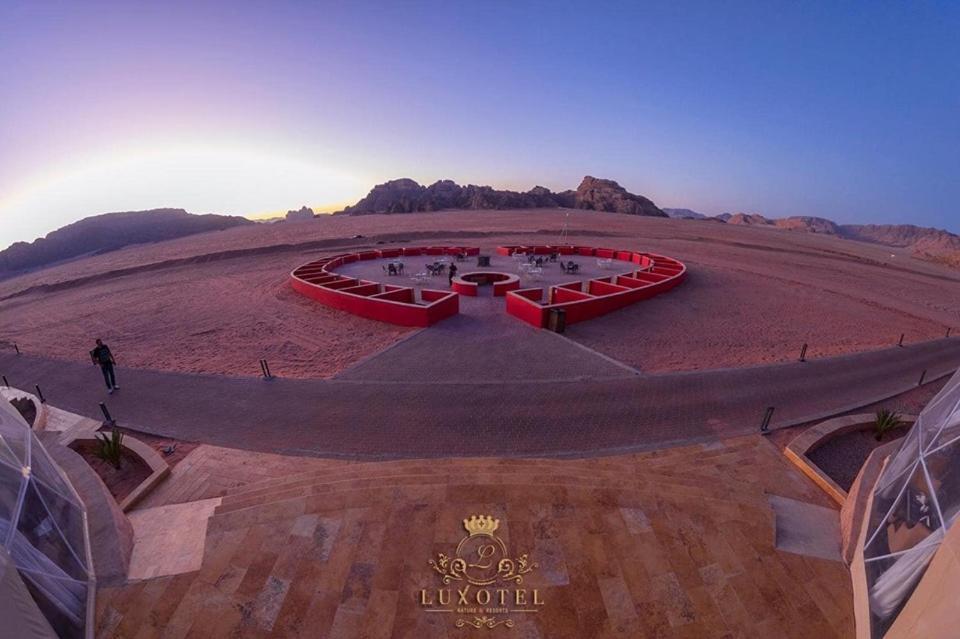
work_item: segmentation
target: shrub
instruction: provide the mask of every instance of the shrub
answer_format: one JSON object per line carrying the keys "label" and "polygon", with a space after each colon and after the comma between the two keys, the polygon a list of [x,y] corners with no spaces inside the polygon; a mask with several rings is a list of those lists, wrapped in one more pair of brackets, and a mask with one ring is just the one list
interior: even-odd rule
{"label": "shrub", "polygon": [[874,433],[877,441],[881,441],[884,435],[900,426],[902,422],[901,417],[897,412],[884,408],[877,411],[874,423]]}
{"label": "shrub", "polygon": [[97,452],[98,457],[111,464],[118,469],[120,468],[122,456],[122,449],[123,433],[114,427],[109,437],[104,433],[98,433],[97,438],[99,445]]}

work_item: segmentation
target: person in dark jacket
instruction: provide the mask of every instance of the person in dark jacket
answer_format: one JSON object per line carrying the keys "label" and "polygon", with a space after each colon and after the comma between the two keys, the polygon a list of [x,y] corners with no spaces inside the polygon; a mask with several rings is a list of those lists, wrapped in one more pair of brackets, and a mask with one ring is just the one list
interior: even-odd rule
{"label": "person in dark jacket", "polygon": [[94,364],[100,366],[105,381],[110,394],[119,389],[116,380],[116,376],[114,368],[115,362],[114,358],[108,346],[103,343],[101,339],[97,339],[95,348],[89,353]]}
{"label": "person in dark jacket", "polygon": [[458,268],[455,264],[451,264],[449,268],[448,275],[448,284],[452,287],[452,281],[456,275]]}

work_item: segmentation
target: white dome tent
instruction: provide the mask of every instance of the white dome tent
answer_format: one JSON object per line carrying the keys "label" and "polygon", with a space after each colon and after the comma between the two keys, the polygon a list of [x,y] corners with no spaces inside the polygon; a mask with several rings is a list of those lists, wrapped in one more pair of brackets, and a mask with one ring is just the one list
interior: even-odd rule
{"label": "white dome tent", "polygon": [[[7,400],[0,397],[0,548],[5,564],[15,566],[22,582],[36,604],[33,618],[18,621],[38,631],[28,636],[52,636],[38,633],[45,628],[62,638],[85,636],[89,600],[92,593],[92,575],[85,509],[76,492],[40,443],[30,427]],[[8,584],[0,594],[0,599],[20,596],[16,587]],[[20,604],[21,616],[30,608]]]}
{"label": "white dome tent", "polygon": [[960,373],[959,371],[924,409],[898,449],[888,460],[873,490],[873,499],[863,548],[873,636],[882,636],[894,621],[923,575],[946,533],[960,515]]}

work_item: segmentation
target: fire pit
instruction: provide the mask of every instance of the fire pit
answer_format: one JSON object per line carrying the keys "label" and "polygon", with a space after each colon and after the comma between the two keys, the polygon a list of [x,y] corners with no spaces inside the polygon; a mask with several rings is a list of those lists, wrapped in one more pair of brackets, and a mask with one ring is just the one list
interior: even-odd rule
{"label": "fire pit", "polygon": [[491,271],[477,271],[464,273],[453,278],[451,285],[452,290],[462,295],[471,296],[477,296],[479,286],[493,285],[493,296],[504,296],[508,291],[517,290],[520,286],[520,281],[518,275]]}

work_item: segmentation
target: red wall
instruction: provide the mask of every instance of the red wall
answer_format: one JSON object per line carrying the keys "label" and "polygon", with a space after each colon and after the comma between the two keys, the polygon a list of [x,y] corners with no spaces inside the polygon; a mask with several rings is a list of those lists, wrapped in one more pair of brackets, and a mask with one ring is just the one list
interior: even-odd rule
{"label": "red wall", "polygon": [[[641,268],[624,275],[596,278],[586,282],[587,293],[582,290],[583,282],[572,282],[551,287],[548,303],[543,303],[538,289],[526,289],[512,292],[507,295],[507,313],[535,326],[545,327],[550,310],[563,308],[566,312],[566,323],[571,324],[597,317],[671,289],[682,282],[686,275],[686,267],[681,262],[665,256],[613,249],[576,246],[569,248],[569,253],[560,248],[561,254],[595,255],[599,258],[610,258],[636,265]],[[509,250],[500,253],[508,256],[514,247],[503,247]],[[527,250],[537,251],[537,247],[523,247]]]}
{"label": "red wall", "polygon": [[383,299],[410,304],[415,303],[413,289],[407,288],[401,288],[395,290],[387,291],[371,296],[371,298]]}
{"label": "red wall", "polygon": [[338,255],[314,261],[297,268],[290,275],[291,286],[298,292],[329,306],[371,319],[406,326],[425,327],[459,313],[459,296],[454,292],[425,289],[420,292],[420,303],[416,301],[413,288],[384,284],[337,275],[333,270],[341,265],[359,260],[365,260],[396,257],[403,255],[418,255],[425,253],[439,255],[445,252],[477,254],[479,249],[468,247],[417,247],[415,248],[390,249]]}
{"label": "red wall", "polygon": [[[494,295],[506,295],[507,312],[534,326],[545,327],[550,309],[565,308],[567,324],[588,320],[666,291],[680,284],[686,278],[686,267],[675,259],[659,255],[603,248],[540,245],[536,246],[503,246],[496,248],[499,255],[509,255],[515,250],[543,255],[557,251],[563,255],[577,255],[616,259],[641,268],[623,275],[588,280],[585,293],[581,281],[552,286],[549,298],[552,303],[544,303],[542,289],[519,289],[519,279],[512,279],[494,283]],[[407,326],[427,326],[459,312],[459,293],[470,295],[466,290],[458,291],[421,290],[419,304],[411,288],[367,281],[337,275],[333,270],[353,261],[396,257],[403,255],[479,254],[479,247],[407,247],[337,255],[314,261],[297,268],[290,276],[292,288],[329,306],[372,319]],[[469,287],[476,294],[474,285]]]}
{"label": "red wall", "polygon": [[451,285],[452,289],[459,294],[469,296],[478,296],[478,285],[473,282],[469,282],[455,279]]}
{"label": "red wall", "polygon": [[552,290],[552,301],[553,305],[569,302],[586,300],[595,298],[596,296],[567,288],[553,287]]}
{"label": "red wall", "polygon": [[545,307],[537,303],[542,296],[542,289],[534,289],[532,290],[521,290],[509,292],[506,297],[507,312],[515,317],[536,327],[540,328],[545,325],[546,312]]}
{"label": "red wall", "polygon": [[509,291],[518,290],[520,287],[520,282],[518,277],[514,277],[505,281],[494,282],[493,287],[493,296],[505,296]]}
{"label": "red wall", "polygon": [[380,285],[376,283],[370,283],[342,289],[342,292],[356,295],[367,296],[371,296],[380,293]]}
{"label": "red wall", "polygon": [[624,291],[624,287],[615,285],[601,280],[591,280],[588,285],[588,293],[598,296],[610,295],[610,294],[622,292]]}

